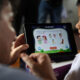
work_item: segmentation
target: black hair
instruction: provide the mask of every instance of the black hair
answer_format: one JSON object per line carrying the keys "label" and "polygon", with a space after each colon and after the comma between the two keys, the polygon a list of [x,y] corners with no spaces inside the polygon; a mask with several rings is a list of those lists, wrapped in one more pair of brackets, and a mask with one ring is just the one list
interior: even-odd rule
{"label": "black hair", "polygon": [[39,37],[41,36],[37,36],[37,40]]}
{"label": "black hair", "polygon": [[2,9],[8,2],[8,0],[0,0],[0,13]]}

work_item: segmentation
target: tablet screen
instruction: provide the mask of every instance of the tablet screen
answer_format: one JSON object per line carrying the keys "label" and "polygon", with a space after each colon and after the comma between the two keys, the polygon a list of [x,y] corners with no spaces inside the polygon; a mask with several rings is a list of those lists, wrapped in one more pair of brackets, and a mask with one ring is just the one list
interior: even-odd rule
{"label": "tablet screen", "polygon": [[68,35],[67,27],[62,25],[60,26],[55,26],[57,25],[53,26],[49,25],[51,26],[32,26],[33,30],[34,44],[35,52],[40,53],[44,53],[51,54],[60,53],[71,52],[72,51],[71,48]]}

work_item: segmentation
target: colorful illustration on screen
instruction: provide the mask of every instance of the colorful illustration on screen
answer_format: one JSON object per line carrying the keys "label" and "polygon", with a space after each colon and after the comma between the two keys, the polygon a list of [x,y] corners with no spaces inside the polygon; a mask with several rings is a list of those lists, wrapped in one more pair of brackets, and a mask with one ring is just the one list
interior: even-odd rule
{"label": "colorful illustration on screen", "polygon": [[36,29],[33,31],[33,35],[35,40],[35,52],[48,53],[48,54],[51,53],[49,54],[54,53],[67,52],[71,52],[70,45],[69,44],[68,35],[66,30],[59,28],[55,28],[57,29]]}

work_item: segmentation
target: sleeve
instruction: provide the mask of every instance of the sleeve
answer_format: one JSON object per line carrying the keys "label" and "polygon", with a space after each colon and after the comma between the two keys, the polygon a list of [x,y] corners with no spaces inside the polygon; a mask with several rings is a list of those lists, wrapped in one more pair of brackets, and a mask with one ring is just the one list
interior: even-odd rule
{"label": "sleeve", "polygon": [[40,79],[39,78],[34,76],[29,73],[22,70],[15,69],[9,68],[5,66],[0,66],[0,80],[42,80]]}
{"label": "sleeve", "polygon": [[75,58],[72,64],[71,68],[68,73],[65,77],[64,80],[80,80],[80,54],[78,54]]}

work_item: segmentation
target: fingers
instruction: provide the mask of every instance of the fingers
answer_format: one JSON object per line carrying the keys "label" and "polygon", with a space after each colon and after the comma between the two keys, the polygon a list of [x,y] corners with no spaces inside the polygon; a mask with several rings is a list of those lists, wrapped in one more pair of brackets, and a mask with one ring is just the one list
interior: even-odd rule
{"label": "fingers", "polygon": [[40,64],[41,64],[45,62],[45,60],[49,60],[47,61],[51,62],[50,59],[47,54],[37,53],[33,53],[30,55],[30,59],[31,58],[37,61],[39,65]]}
{"label": "fingers", "polygon": [[16,39],[15,43],[15,47],[19,46],[20,45],[25,44],[25,39],[24,34],[20,34]]}
{"label": "fingers", "polygon": [[11,51],[14,49],[14,42],[12,42]]}
{"label": "fingers", "polygon": [[78,33],[80,33],[80,29],[79,28]]}
{"label": "fingers", "polygon": [[29,57],[27,54],[22,53],[21,56],[22,59],[32,70],[35,64],[35,62],[30,58]]}
{"label": "fingers", "polygon": [[29,66],[29,68],[33,70],[40,65],[44,65],[43,64],[45,65],[48,64],[49,65],[50,64],[50,60],[48,56],[49,55],[38,53],[34,53],[29,56],[23,53],[22,55],[21,53],[21,57],[24,62]]}
{"label": "fingers", "polygon": [[34,59],[38,59],[38,56],[39,58],[41,53],[32,53],[29,57]]}
{"label": "fingers", "polygon": [[29,47],[29,45],[27,44],[25,44],[25,39],[24,41],[25,37],[24,39],[24,34],[21,34],[21,36],[20,34],[12,44],[10,56],[11,57],[11,61],[15,62],[14,61],[20,56],[20,52],[21,54],[23,50],[24,51],[28,49]]}
{"label": "fingers", "polygon": [[19,40],[20,41],[23,37],[24,39],[24,34],[25,33],[21,34],[17,37],[17,42]]}
{"label": "fingers", "polygon": [[21,45],[13,50],[11,54],[11,56],[18,55],[23,51],[29,48],[29,46],[30,45],[25,44]]}
{"label": "fingers", "polygon": [[80,24],[78,24],[80,23],[76,24],[76,28],[79,29],[80,29]]}

